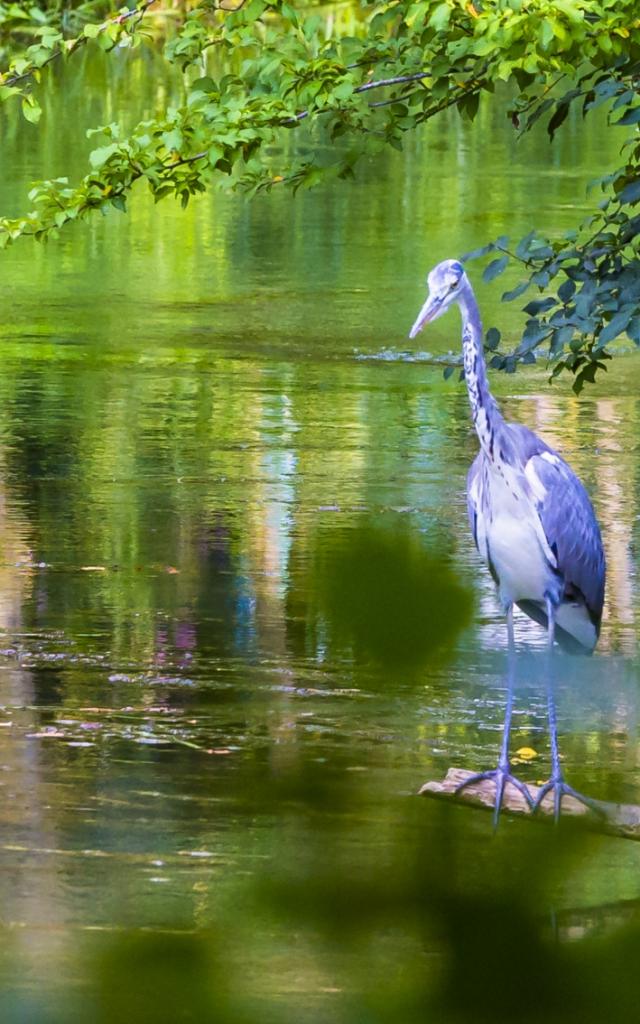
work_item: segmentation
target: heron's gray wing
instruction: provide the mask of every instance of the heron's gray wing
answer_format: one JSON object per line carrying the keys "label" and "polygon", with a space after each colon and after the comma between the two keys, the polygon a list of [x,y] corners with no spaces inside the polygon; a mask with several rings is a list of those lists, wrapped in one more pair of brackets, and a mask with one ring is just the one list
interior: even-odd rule
{"label": "heron's gray wing", "polygon": [[594,624],[599,629],[604,599],[605,575],[605,561],[599,527],[588,495],[583,485],[567,464],[557,453],[540,443],[540,450],[529,458],[525,466],[525,476],[531,487],[532,494],[549,547],[556,559],[557,570],[564,578],[565,598],[583,600]]}

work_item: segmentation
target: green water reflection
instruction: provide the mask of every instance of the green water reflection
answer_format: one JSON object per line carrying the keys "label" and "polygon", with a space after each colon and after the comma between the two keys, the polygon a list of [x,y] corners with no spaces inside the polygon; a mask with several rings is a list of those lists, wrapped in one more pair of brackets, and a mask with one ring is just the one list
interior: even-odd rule
{"label": "green water reflection", "polygon": [[[78,983],[77,946],[123,928],[206,930],[243,902],[244,883],[302,856],[310,837],[263,793],[283,778],[317,779],[332,795],[326,818],[344,823],[344,801],[356,786],[344,857],[352,864],[388,850],[406,818],[421,813],[436,846],[445,832],[440,815],[407,799],[426,777],[440,777],[452,763],[484,767],[496,757],[502,719],[503,627],[491,585],[472,548],[466,525],[464,475],[475,450],[464,394],[406,342],[430,265],[501,233],[564,229],[581,216],[586,182],[608,167],[615,145],[570,123],[551,149],[542,131],[516,144],[506,119],[492,106],[472,129],[445,117],[407,147],[366,166],[357,182],[293,198],[282,193],[252,202],[215,192],[186,211],[137,196],[129,214],[78,225],[44,250],[24,243],[2,256],[4,322],[0,339],[0,742],[2,917],[11,939],[3,972],[9,989],[35,994],[42,983]],[[495,382],[507,412],[559,446],[587,482],[603,524],[609,564],[608,604],[599,654],[587,664],[564,662],[558,703],[567,773],[575,785],[603,798],[637,800],[640,788],[637,675],[638,371],[632,358],[613,369],[611,383],[576,400],[567,390],[549,390],[541,371]],[[474,626],[463,634],[454,662],[417,673],[381,672],[359,660],[327,630],[318,606],[316,560],[361,515],[446,551],[477,593]],[[44,133],[11,116],[3,123],[2,202],[6,212],[23,209],[29,181],[44,174],[81,173],[89,147],[83,130],[97,121],[136,121],[172,89],[150,57],[122,58],[86,71],[100,92],[62,78],[46,100]],[[337,983],[311,938],[293,942],[288,926],[274,926],[269,936],[235,936],[250,964],[269,955],[265,994],[295,1007],[303,995],[321,1020]],[[554,880],[540,905],[568,912],[640,897],[639,851],[634,844],[595,839],[571,879]],[[523,769],[532,780],[545,775],[548,754],[537,628],[519,620],[520,680],[514,742],[539,750],[542,759]],[[498,304],[499,289],[478,288],[488,323],[498,319],[507,337],[518,330],[516,311]],[[418,339],[433,354],[457,348],[458,326],[448,317]],[[482,845],[474,878],[486,870],[488,823],[473,820],[463,842]],[[523,848],[529,835],[505,826],[506,837]]]}

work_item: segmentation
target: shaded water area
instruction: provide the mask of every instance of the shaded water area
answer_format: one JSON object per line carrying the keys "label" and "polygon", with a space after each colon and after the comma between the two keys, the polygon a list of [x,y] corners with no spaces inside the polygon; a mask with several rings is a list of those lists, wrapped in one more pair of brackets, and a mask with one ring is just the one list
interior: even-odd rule
{"label": "shaded water area", "polygon": [[[569,228],[583,215],[585,185],[616,158],[613,142],[571,123],[550,148],[543,129],[518,143],[497,104],[469,128],[453,116],[364,168],[356,181],[295,197],[277,192],[254,201],[215,192],[185,211],[137,195],[129,213],[78,225],[44,250],[24,242],[2,255],[3,321],[0,338],[0,900],[5,946],[0,965],[6,1014],[37,1021],[56,991],[81,1002],[88,961],[122,932],[166,937],[212,935],[236,984],[263,1019],[348,1020],[353,993],[369,992],[384,967],[389,1001],[407,972],[427,970],[440,982],[439,954],[451,941],[407,913],[407,932],[384,909],[400,877],[410,907],[413,856],[443,891],[454,874],[464,893],[492,891],[498,862],[506,880],[524,864],[519,884],[536,893],[535,914],[576,937],[635,916],[640,892],[640,846],[594,837],[553,861],[539,831],[506,821],[496,841],[484,816],[462,809],[449,816],[412,796],[426,778],[440,778],[451,764],[482,769],[496,762],[504,704],[504,626],[490,580],[476,555],[467,529],[463,479],[476,449],[464,391],[428,359],[458,348],[459,326],[452,314],[410,344],[405,337],[424,296],[425,270],[498,234]],[[533,427],[565,454],[593,493],[610,564],[606,614],[599,651],[592,660],[560,659],[558,697],[562,752],[570,782],[598,797],[640,802],[637,590],[639,371],[633,356],[623,358],[605,383],[576,399],[566,387],[548,387],[544,367],[494,381],[507,416]],[[475,613],[450,660],[412,668],[376,667],[328,627],[322,612],[318,566],[362,519],[450,556],[459,577],[475,590]],[[99,121],[136,122],[169,90],[151,56],[123,57],[57,85],[45,101],[45,131],[37,131],[10,113],[4,121],[0,195],[5,212],[23,210],[31,179],[83,171],[90,147],[83,130]],[[518,770],[531,781],[547,777],[548,754],[541,631],[520,617],[518,703],[512,746],[539,754]],[[382,917],[346,949],[339,907],[355,899],[380,901]],[[501,288],[477,286],[486,320],[515,338],[518,310],[498,303]],[[344,890],[332,880],[327,859],[343,872]]]}

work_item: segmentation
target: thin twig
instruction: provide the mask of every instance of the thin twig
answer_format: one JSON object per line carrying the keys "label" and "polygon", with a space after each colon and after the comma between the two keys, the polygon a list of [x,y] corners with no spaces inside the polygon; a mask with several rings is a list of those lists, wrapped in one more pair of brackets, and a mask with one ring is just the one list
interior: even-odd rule
{"label": "thin twig", "polygon": [[431,77],[432,72],[417,72],[417,73],[378,80],[364,84],[353,90],[357,93],[362,93],[369,90],[382,87],[387,87],[408,82],[420,80]]}
{"label": "thin twig", "polygon": [[496,251],[502,252],[512,258],[520,262],[524,265],[528,267],[534,267],[535,263],[534,261],[518,255],[514,252],[504,246],[500,246],[496,245],[495,248]]}
{"label": "thin twig", "polygon": [[399,103],[405,102],[415,96],[424,95],[424,91],[417,89],[413,89],[413,90],[385,100],[376,102],[369,104],[370,109],[377,109],[392,105]]}
{"label": "thin twig", "polygon": [[549,92],[553,90],[558,83],[565,77],[565,73],[561,73],[559,76],[543,89],[539,96],[532,97],[530,101],[525,106],[519,110],[515,111],[516,115],[526,114],[531,108],[531,107],[540,102]]}

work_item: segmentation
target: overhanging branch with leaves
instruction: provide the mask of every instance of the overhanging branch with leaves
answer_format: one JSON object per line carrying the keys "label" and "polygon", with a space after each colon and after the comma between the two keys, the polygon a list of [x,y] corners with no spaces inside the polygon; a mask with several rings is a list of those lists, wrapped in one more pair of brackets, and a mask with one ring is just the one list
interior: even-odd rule
{"label": "overhanging branch with leaves", "polygon": [[[604,181],[605,200],[584,225],[569,238],[547,240],[533,235],[510,248],[503,238],[484,248],[494,256],[485,273],[490,280],[515,258],[527,276],[506,298],[517,299],[527,288],[542,289],[542,297],[529,300],[524,335],[513,353],[499,353],[495,330],[488,336],[494,364],[509,370],[520,360],[531,361],[541,346],[549,351],[557,372],[566,368],[576,373],[576,388],[593,378],[609,356],[606,346],[622,332],[640,342],[640,266],[636,265],[638,219],[632,210],[640,199],[640,148],[635,138],[640,117],[637,96],[640,73],[640,21],[634,0],[523,0],[472,2],[462,0],[372,3],[352,9],[348,28],[329,35],[317,10],[275,0],[251,0],[238,4],[196,1],[164,43],[165,58],[183,72],[183,100],[159,118],[141,123],[124,139],[117,124],[95,129],[101,143],[90,155],[91,166],[78,186],[61,179],[37,183],[29,195],[35,209],[23,218],[0,220],[0,244],[5,245],[26,234],[42,241],[68,223],[112,206],[124,211],[134,184],[144,179],[156,199],[176,195],[184,204],[225,174],[236,187],[257,191],[277,186],[298,188],[353,174],[358,161],[390,145],[401,148],[403,136],[450,106],[473,121],[482,95],[489,96],[500,82],[515,82],[518,89],[511,116],[516,131],[525,131],[541,117],[547,117],[550,135],[559,130],[573,105],[581,104],[584,115],[606,103],[614,120],[633,129],[624,164]],[[95,44],[113,53],[148,42],[147,20],[165,8],[161,0],[143,0],[106,19],[86,24],[80,35],[68,39],[54,27],[13,60],[0,80],[0,102],[20,98],[26,118],[35,122],[40,114],[32,85],[45,83],[51,65]],[[301,159],[295,151],[277,167],[265,152],[283,133],[304,131],[316,154]]]}

